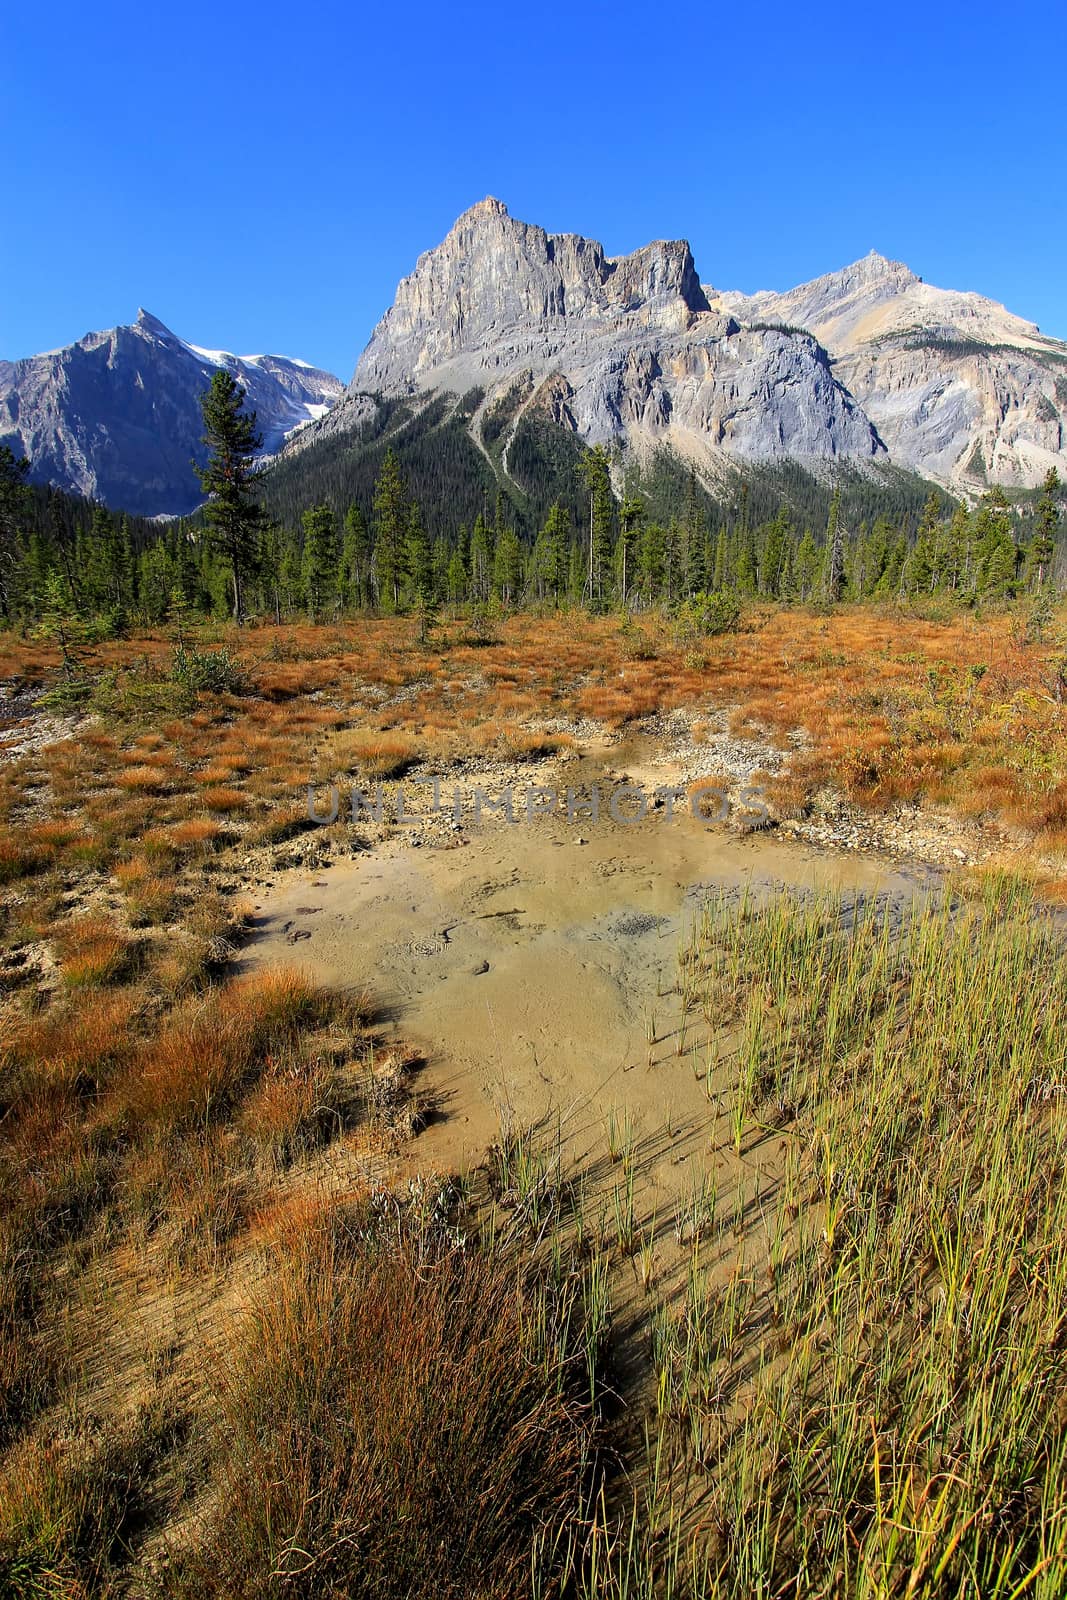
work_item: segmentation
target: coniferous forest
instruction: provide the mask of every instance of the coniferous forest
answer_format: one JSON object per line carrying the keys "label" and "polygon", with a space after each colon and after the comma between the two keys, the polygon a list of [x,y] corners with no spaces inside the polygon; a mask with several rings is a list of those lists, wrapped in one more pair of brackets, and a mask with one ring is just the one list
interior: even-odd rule
{"label": "coniferous forest", "polygon": [[[1058,527],[1065,490],[1052,470],[1038,493],[1012,499],[996,487],[968,506],[916,476],[893,469],[868,477],[851,467],[822,480],[795,463],[740,471],[713,492],[667,451],[640,465],[601,445],[586,450],[573,434],[536,415],[511,434],[505,468],[499,442],[508,419],[507,398],[483,420],[480,450],[467,429],[481,392],[475,390],[451,408],[440,398],[415,415],[401,403],[382,406],[369,436],[335,435],[255,469],[256,427],[239,385],[228,379],[223,425],[237,430],[246,516],[236,533],[217,509],[223,474],[202,473],[207,501],[193,518],[148,521],[27,482],[27,468],[5,448],[0,463],[0,607],[7,622],[32,622],[57,609],[75,615],[100,636],[162,621],[177,607],[202,615],[327,618],[362,611],[389,613],[444,604],[518,607],[669,608],[707,593],[803,604],[940,596],[965,607],[1055,587],[1065,563]],[[214,388],[204,399],[207,437],[219,459],[219,415],[210,423]]]}

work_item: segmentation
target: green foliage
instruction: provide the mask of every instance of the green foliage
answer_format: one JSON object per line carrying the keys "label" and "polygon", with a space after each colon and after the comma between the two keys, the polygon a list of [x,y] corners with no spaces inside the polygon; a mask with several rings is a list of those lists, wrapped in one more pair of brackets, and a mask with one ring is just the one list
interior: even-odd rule
{"label": "green foliage", "polygon": [[742,607],[740,598],[734,589],[709,592],[699,591],[684,602],[676,612],[676,630],[681,642],[691,642],[703,637],[711,637],[738,630],[741,621]]}
{"label": "green foliage", "polygon": [[171,669],[171,679],[193,693],[206,692],[216,694],[243,693],[247,685],[239,664],[225,648],[203,651],[179,643],[175,648]]}
{"label": "green foliage", "polygon": [[255,496],[256,475],[253,459],[263,440],[256,430],[256,414],[244,412],[245,391],[227,370],[219,367],[213,374],[209,390],[200,398],[205,430],[203,439],[210,452],[206,467],[196,469],[208,501],[204,515],[208,536],[228,570],[232,584],[234,620],[240,621],[244,616],[244,586],[256,566],[258,534],[265,518]]}

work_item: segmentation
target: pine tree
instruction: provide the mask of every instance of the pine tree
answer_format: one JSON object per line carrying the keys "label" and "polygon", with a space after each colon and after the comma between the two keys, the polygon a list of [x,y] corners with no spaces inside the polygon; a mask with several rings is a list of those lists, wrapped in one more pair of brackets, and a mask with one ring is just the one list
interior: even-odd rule
{"label": "pine tree", "polygon": [[797,549],[794,564],[794,575],[798,598],[806,602],[811,600],[814,593],[821,569],[821,556],[810,528],[806,528]]}
{"label": "pine tree", "polygon": [[616,553],[616,580],[620,600],[625,606],[634,578],[635,559],[640,525],[645,507],[640,496],[632,492],[626,494],[619,509],[619,531]]}
{"label": "pine tree", "polygon": [[405,545],[405,566],[412,603],[418,606],[429,606],[435,598],[434,593],[432,549],[424,525],[420,508],[413,502],[410,508]]}
{"label": "pine tree", "polygon": [[232,586],[234,620],[243,621],[245,584],[256,567],[258,538],[264,515],[256,502],[254,458],[263,441],[256,429],[256,412],[244,412],[245,391],[225,368],[218,368],[213,375],[210,387],[200,400],[205,430],[203,440],[210,452],[206,468],[195,468],[209,500],[204,515],[210,541],[226,566]]}
{"label": "pine tree", "polygon": [[370,603],[370,581],[371,543],[366,521],[358,505],[352,503],[345,514],[339,587],[342,606],[353,609],[365,609]]}
{"label": "pine tree", "polygon": [[573,536],[573,530],[569,509],[557,501],[551,506],[542,531],[544,546],[544,559],[543,574],[545,583],[555,605],[559,606],[565,597],[568,577],[568,564]]}
{"label": "pine tree", "polygon": [[662,596],[665,579],[667,532],[658,522],[646,523],[640,534],[637,557],[637,579],[639,590],[649,606]]}
{"label": "pine tree", "polygon": [[29,461],[26,457],[17,458],[8,445],[0,445],[0,610],[7,621],[12,615],[22,533],[22,525],[28,501],[27,484]]}
{"label": "pine tree", "polygon": [[1036,507],[1036,527],[1029,553],[1029,565],[1032,583],[1039,589],[1044,586],[1047,570],[1053,558],[1059,519],[1058,495],[1060,483],[1057,471],[1055,467],[1049,469],[1044,480],[1042,494]]}
{"label": "pine tree", "polygon": [[283,610],[290,614],[304,604],[304,588],[301,552],[295,535],[287,530],[282,533],[280,540],[279,575],[279,586]]}
{"label": "pine tree", "polygon": [[303,513],[304,545],[302,563],[305,595],[311,616],[314,621],[338,599],[339,558],[337,528],[333,510],[329,504],[321,503]]}
{"label": "pine tree", "polygon": [[379,598],[379,603],[384,611],[395,612],[400,606],[401,591],[406,569],[406,558],[411,512],[408,490],[395,453],[391,447],[386,454],[374,492],[375,544],[374,557]]}
{"label": "pine tree", "polygon": [[1013,594],[1020,556],[1012,532],[1008,503],[1001,489],[995,488],[984,495],[974,519],[974,531],[976,546],[976,579],[979,593],[989,598],[1006,598]]}
{"label": "pine tree", "polygon": [[273,612],[276,625],[281,625],[281,529],[272,521],[268,521],[261,532],[258,577],[261,602]]}
{"label": "pine tree", "polygon": [[37,630],[41,636],[58,645],[64,677],[71,682],[76,676],[81,664],[77,654],[77,647],[85,638],[85,627],[79,616],[78,604],[63,574],[54,570],[45,580],[41,621]]}
{"label": "pine tree", "polygon": [[705,590],[707,581],[704,559],[704,517],[700,506],[695,472],[691,468],[687,474],[685,507],[680,554],[680,586],[685,595]]}
{"label": "pine tree", "polygon": [[492,545],[488,528],[483,516],[480,512],[475,520],[470,542],[469,587],[470,599],[476,603],[485,603],[489,598],[492,564]]}
{"label": "pine tree", "polygon": [[824,594],[827,601],[833,604],[840,599],[844,582],[844,547],[843,532],[840,521],[840,491],[834,493],[828,518],[826,534],[826,557],[824,581]]}
{"label": "pine tree", "polygon": [[521,596],[523,584],[523,564],[521,547],[516,533],[511,527],[503,527],[498,533],[494,562],[494,589],[506,606],[516,603]]}
{"label": "pine tree", "polygon": [[598,607],[603,605],[612,549],[612,529],[614,502],[611,490],[608,457],[605,448],[600,444],[585,452],[579,464],[579,472],[589,496],[589,527],[587,551],[588,562],[585,586],[586,599],[591,606]]}
{"label": "pine tree", "polygon": [[446,584],[446,593],[449,602],[453,604],[463,603],[467,596],[467,576],[461,551],[458,547],[452,553],[448,564]]}

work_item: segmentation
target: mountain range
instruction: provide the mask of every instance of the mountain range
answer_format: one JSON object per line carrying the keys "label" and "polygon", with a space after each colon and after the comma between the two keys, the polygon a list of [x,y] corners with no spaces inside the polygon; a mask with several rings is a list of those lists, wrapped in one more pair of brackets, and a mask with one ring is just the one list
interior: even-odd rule
{"label": "mountain range", "polygon": [[1067,346],[985,296],[928,286],[906,266],[876,254],[792,290],[747,295],[702,284],[686,241],[658,241],[623,257],[609,257],[596,241],[519,222],[492,197],[465,211],[440,245],[422,255],[371,336],[346,389],[331,375],[278,356],[237,357],[187,344],[143,311],[133,326],[89,336],[67,349],[0,366],[0,440],[29,456],[34,476],[145,514],[188,511],[199,497],[189,458],[201,452],[198,398],[214,365],[227,365],[247,388],[269,452],[287,458],[327,439],[377,433],[398,403],[406,416],[435,404],[451,406],[473,444],[507,481],[510,447],[533,419],[587,443],[619,443],[643,462],[666,448],[711,487],[744,463],[797,462],[817,471],[838,462],[876,473],[884,463],[907,468],[956,491],[977,492],[991,484],[1030,488],[1054,465],[1067,475]]}
{"label": "mountain range", "polygon": [[188,344],[142,308],[134,324],[88,335],[70,346],[14,362],[0,361],[0,441],[31,461],[31,477],[143,516],[190,512],[203,498],[192,463],[206,460],[199,400],[217,367],[228,368],[247,391],[249,405],[256,409],[265,455],[275,454],[293,432],[321,415],[342,396],[343,386],[336,377],[296,360],[274,355],[237,356]]}

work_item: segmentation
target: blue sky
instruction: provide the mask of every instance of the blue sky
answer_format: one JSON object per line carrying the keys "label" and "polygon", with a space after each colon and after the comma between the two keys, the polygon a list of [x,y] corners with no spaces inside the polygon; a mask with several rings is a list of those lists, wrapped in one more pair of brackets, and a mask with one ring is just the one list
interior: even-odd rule
{"label": "blue sky", "polygon": [[789,286],[878,249],[941,286],[978,289],[1067,339],[1067,143],[1063,108],[1067,8],[1062,1],[805,4],[670,6],[631,3],[567,5],[333,3],[241,6],[186,0],[179,6],[57,0],[6,9],[0,57],[9,196],[0,251],[0,357],[17,358],[133,318],[141,304],[199,345],[294,354],[348,376],[399,278],[468,205],[492,192],[522,219],[595,237],[616,254],[658,237],[689,237],[703,281],[743,290]]}

